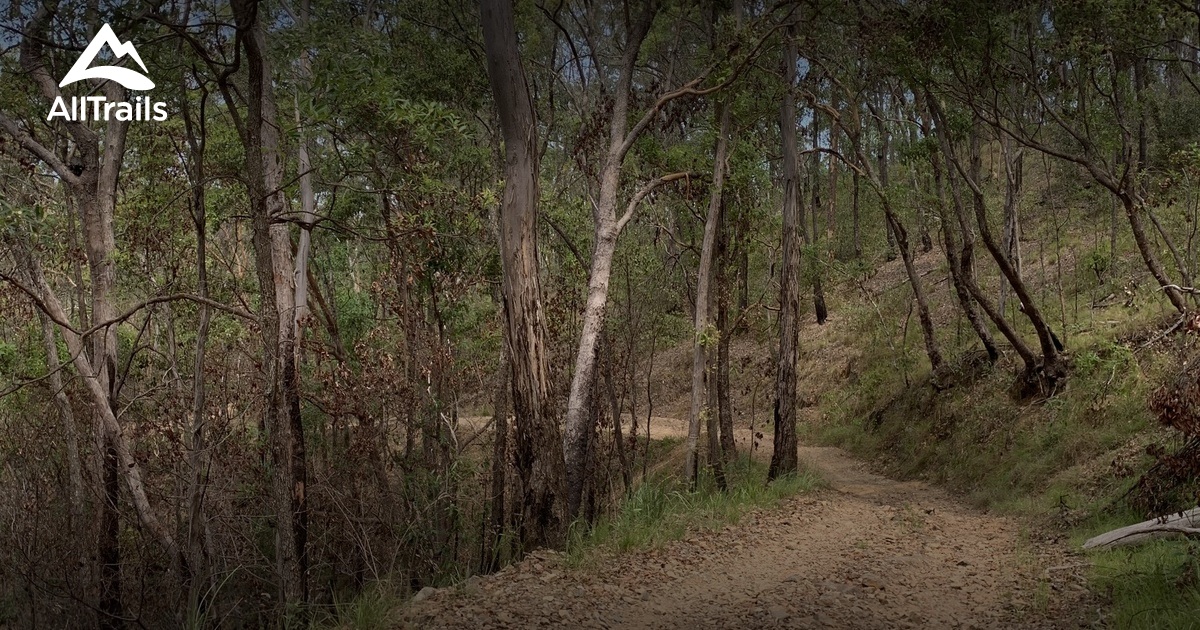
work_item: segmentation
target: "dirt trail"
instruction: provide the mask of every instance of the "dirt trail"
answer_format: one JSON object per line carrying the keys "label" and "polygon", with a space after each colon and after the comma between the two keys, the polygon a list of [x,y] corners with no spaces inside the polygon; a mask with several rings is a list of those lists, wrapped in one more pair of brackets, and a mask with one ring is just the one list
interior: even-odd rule
{"label": "dirt trail", "polygon": [[[778,508],[750,514],[737,525],[714,532],[699,532],[664,547],[605,558],[595,566],[580,570],[565,569],[558,554],[540,552],[493,576],[472,579],[456,588],[442,590],[407,609],[405,621],[415,628],[474,628],[581,627],[592,628],[1056,628],[1089,626],[1096,618],[1075,564],[1062,550],[1025,542],[1016,521],[967,508],[940,490],[918,482],[898,482],[873,474],[835,448],[801,447],[801,460],[820,472],[831,488],[790,500]],[[663,419],[658,436],[680,430]]]}

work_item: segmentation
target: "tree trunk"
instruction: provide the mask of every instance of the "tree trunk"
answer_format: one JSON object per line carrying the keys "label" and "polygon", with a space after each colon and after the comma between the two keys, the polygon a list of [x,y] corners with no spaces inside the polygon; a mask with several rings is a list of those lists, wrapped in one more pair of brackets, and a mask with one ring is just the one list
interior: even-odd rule
{"label": "tree trunk", "polygon": [[797,58],[794,27],[789,27],[783,56],[785,89],[780,116],[783,161],[782,246],[782,263],[780,273],[779,330],[779,349],[775,388],[774,427],[773,451],[767,478],[773,480],[798,470],[797,417],[797,376],[799,325],[801,235],[800,230],[803,220],[800,209],[795,105],[791,89],[795,81]]}
{"label": "tree trunk", "polygon": [[1158,517],[1110,531],[1086,540],[1082,549],[1111,548],[1136,544],[1165,537],[1187,536],[1200,539],[1200,507],[1188,510]]}
{"label": "tree trunk", "polygon": [[[1,112],[0,125],[22,146],[40,159],[63,180],[69,199],[80,217],[91,287],[91,323],[111,321],[116,313],[115,299],[116,280],[113,217],[129,122],[116,120],[106,123],[102,134],[78,121],[63,124],[75,147],[75,157],[70,168]],[[131,484],[131,494],[140,517],[151,519],[172,560],[184,572],[174,542],[165,529],[159,529],[141,488],[138,470],[122,470],[124,438],[115,416],[118,354],[116,326],[108,326],[92,335],[91,356],[75,358],[77,370],[93,396],[93,418],[97,447],[97,555],[100,565],[99,597],[97,605],[101,627],[115,627],[123,623],[124,610],[121,595],[120,525],[118,507],[120,478],[125,477]],[[26,34],[20,41],[20,68],[32,78],[45,98],[52,100],[62,94],[43,57],[43,36],[53,16],[50,5],[40,6],[24,29]],[[100,87],[109,102],[125,100],[125,89],[114,81]],[[57,302],[48,285],[41,287],[47,298]],[[66,315],[49,313],[53,319],[66,323]],[[65,327],[62,331],[70,346],[71,339]],[[89,369],[82,370],[78,359],[83,359]],[[78,339],[80,353],[87,339]],[[81,303],[80,314],[87,311]]]}
{"label": "tree trunk", "polygon": [[527,551],[542,546],[559,546],[564,542],[568,515],[564,501],[564,462],[558,425],[552,414],[547,362],[548,358],[547,337],[537,260],[538,177],[537,126],[531,98],[520,58],[511,0],[481,0],[481,14],[489,78],[505,142],[505,187],[500,210],[500,242],[502,269],[502,289],[506,319],[506,343],[512,366],[512,401],[516,425],[515,462],[520,492],[519,538],[522,549]]}
{"label": "tree trunk", "polygon": [[1135,101],[1137,121],[1136,131],[1137,153],[1137,161],[1133,170],[1136,175],[1133,184],[1139,195],[1145,195],[1145,181],[1139,176],[1148,166],[1148,149],[1149,135],[1147,131],[1147,124],[1148,108],[1144,98],[1147,93],[1146,68],[1146,58],[1138,57],[1132,62],[1133,80],[1133,94]]}
{"label": "tree trunk", "polygon": [[[65,341],[74,366],[89,394],[100,423],[98,442],[107,447],[99,456],[113,460],[110,469],[115,471],[119,480],[124,479],[134,508],[141,522],[185,576],[188,569],[180,554],[180,550],[169,530],[158,520],[150,503],[137,461],[109,403],[111,394],[102,387],[102,382],[84,348],[84,338],[72,328],[59,325],[60,331]],[[54,322],[68,322],[67,317],[58,299],[45,279],[41,266],[34,257],[29,246],[18,241],[14,245],[22,265],[26,269],[32,288],[40,300],[39,308]],[[120,565],[111,563],[119,559],[106,554],[119,553],[119,547],[101,546],[102,589],[120,584]],[[104,627],[123,627],[123,618],[112,616],[113,610],[101,607],[100,625]],[[117,488],[112,488],[113,481],[102,476],[102,501],[116,494]],[[121,603],[119,591],[115,593],[102,593],[100,604]],[[105,527],[115,525],[107,519],[115,519],[115,511],[100,510],[99,517]]]}
{"label": "tree trunk", "polygon": [[616,242],[615,229],[605,222],[597,226],[587,293],[575,370],[572,380],[568,403],[566,428],[564,443],[567,471],[568,515],[578,516],[585,481],[588,438],[591,432],[587,411],[591,404],[592,384],[595,380],[595,372],[599,337],[602,331]]}
{"label": "tree trunk", "polygon": [[739,314],[745,312],[749,305],[749,289],[750,281],[749,248],[745,246],[745,240],[739,240],[742,245],[737,248],[738,253],[737,257],[739,262],[738,281],[738,295],[737,306]]}
{"label": "tree trunk", "polygon": [[990,362],[994,363],[1000,357],[990,332],[977,310],[966,281],[966,274],[960,253],[970,255],[968,251],[960,250],[955,235],[955,222],[951,220],[941,154],[935,151],[929,156],[937,195],[944,250],[949,266],[956,297],[963,312],[972,328],[984,347]]}
{"label": "tree trunk", "polygon": [[1150,219],[1154,227],[1156,232],[1170,253],[1182,280],[1184,286],[1194,286],[1194,282],[1190,268],[1181,254],[1169,232],[1162,224],[1149,206],[1145,205],[1140,207]]}
{"label": "tree trunk", "polygon": [[809,165],[810,169],[808,176],[810,182],[811,206],[809,214],[810,223],[806,233],[807,238],[805,244],[814,246],[820,241],[820,233],[818,227],[818,215],[823,205],[821,193],[822,189],[821,180],[821,153],[815,151],[820,145],[820,124],[815,112],[811,118],[811,147],[814,151],[812,152]]}
{"label": "tree trunk", "polygon": [[[199,304],[193,368],[193,388],[190,435],[187,443],[189,468],[187,552],[194,578],[187,593],[189,610],[201,616],[207,606],[207,595],[213,592],[214,584],[205,583],[209,573],[205,542],[209,533],[204,506],[209,468],[205,407],[206,401],[205,361],[211,314],[208,304]],[[207,258],[207,227],[204,159],[206,144],[206,122],[205,115],[207,92],[201,90],[200,116],[194,118],[185,98],[182,110],[189,149],[188,162],[188,174],[191,191],[190,207],[196,238],[197,294],[202,298],[209,298]]]}
{"label": "tree trunk", "polygon": [[618,458],[624,491],[628,493],[631,489],[632,480],[631,475],[631,470],[621,423],[622,419],[622,397],[615,384],[614,373],[614,363],[615,345],[611,341],[611,337],[606,334],[603,344],[605,351],[606,359],[604,367],[604,383],[609,399],[610,409],[613,425],[615,448]]}
{"label": "tree trunk", "polygon": [[[723,99],[719,115],[719,134],[717,138],[714,156],[713,179],[709,208],[705,223],[696,284],[691,397],[691,405],[686,446],[685,478],[694,485],[698,474],[697,446],[702,417],[709,418],[715,410],[706,409],[706,388],[710,379],[708,356],[710,348],[715,351],[719,333],[710,320],[710,289],[712,278],[717,236],[722,218],[722,197],[732,117],[732,103],[730,99]],[[710,453],[710,461],[714,467],[714,472],[720,477],[720,453]],[[719,443],[710,438],[710,442],[719,448]]]}
{"label": "tree trunk", "polygon": [[919,273],[916,269],[907,236],[907,232],[899,218],[892,209],[885,195],[883,201],[885,213],[885,218],[890,225],[916,301],[919,321],[927,353],[935,379],[943,364],[943,359],[936,339],[935,332],[930,313],[928,301]]}
{"label": "tree trunk", "polygon": [[623,386],[629,393],[629,405],[631,421],[630,434],[630,474],[629,479],[631,483],[636,464],[637,454],[638,420],[637,405],[638,341],[641,319],[641,310],[638,311],[638,316],[635,320],[635,314],[633,294],[633,282],[630,270],[631,265],[626,265],[624,270],[626,295],[627,329],[626,362]]}
{"label": "tree trunk", "polygon": [[233,7],[238,26],[246,34],[243,38],[248,72],[248,84],[245,147],[247,183],[251,202],[252,240],[260,295],[266,402],[263,421],[269,439],[276,514],[276,557],[281,601],[286,616],[299,622],[305,618],[308,599],[308,529],[306,445],[301,416],[297,363],[297,331],[295,323],[295,268],[287,223],[281,220],[286,211],[279,127],[270,66],[267,56],[265,30],[257,1],[240,0]]}
{"label": "tree trunk", "polygon": [[856,170],[853,174],[852,203],[853,243],[853,251],[855,260],[861,259],[863,253],[862,246],[860,228],[860,175]]}
{"label": "tree trunk", "polygon": [[935,134],[938,139],[940,152],[950,164],[954,164],[955,168],[946,168],[946,175],[950,183],[954,211],[963,240],[959,263],[963,283],[977,303],[1022,359],[1026,374],[1035,374],[1037,361],[1034,354],[1016,332],[1001,312],[993,305],[975,281],[973,272],[974,234],[968,219],[958,175],[967,172],[962,167],[949,139],[943,132],[944,126],[940,105],[930,94],[927,99],[933,119],[937,127]]}
{"label": "tree trunk", "polygon": [[1146,211],[1145,206],[1128,192],[1124,192],[1119,197],[1128,220],[1137,246],[1145,264],[1164,291],[1173,306],[1181,313],[1187,312],[1187,304],[1181,292],[1175,288],[1174,283],[1170,280],[1154,252],[1149,239],[1146,234],[1142,217],[1142,213]]}
{"label": "tree trunk", "polygon": [[[811,211],[811,233],[805,231],[802,224],[799,232],[812,251],[812,272],[814,311],[818,324],[824,324],[827,317],[827,312],[821,276],[821,257],[819,253],[819,235],[817,223],[817,215],[823,206],[820,194],[820,153],[814,152],[812,156],[810,177],[812,184]],[[812,117],[812,148],[819,147],[819,128],[815,111]],[[802,205],[800,215],[804,214]]]}
{"label": "tree trunk", "polygon": [[496,378],[497,383],[493,398],[493,442],[490,485],[489,526],[484,538],[482,555],[481,570],[487,574],[499,570],[503,550],[500,546],[503,540],[507,521],[506,490],[506,473],[508,466],[508,405],[510,385],[510,377],[509,358],[506,351],[502,348],[499,367]]}
{"label": "tree trunk", "polygon": [[[720,448],[724,464],[732,461],[736,456],[733,415],[730,397],[730,362],[729,357],[731,340],[734,332],[729,325],[729,304],[728,259],[725,251],[718,251],[716,327],[719,335],[715,371],[716,408],[719,420]],[[723,246],[726,238],[722,235],[719,244]]]}
{"label": "tree trunk", "polygon": [[620,220],[616,217],[621,171],[628,145],[642,130],[635,128],[631,137],[627,137],[630,93],[637,56],[654,16],[653,9],[647,9],[630,29],[613,96],[613,106],[610,122],[608,151],[601,170],[599,198],[593,211],[594,239],[591,266],[580,335],[568,397],[563,444],[566,466],[567,513],[571,519],[578,516],[587,469],[587,440],[592,431],[589,412],[596,373],[598,338],[602,329],[607,303],[613,257],[619,235],[637,203],[655,186],[663,182],[662,178],[641,189]]}
{"label": "tree trunk", "polygon": [[[890,187],[890,158],[891,142],[890,129],[882,116],[877,116],[876,120],[880,144],[877,156],[878,179],[881,186],[885,192]],[[886,260],[890,262],[896,259],[896,239],[889,222],[885,220],[885,230],[887,241]],[[888,110],[888,97],[885,93],[881,98],[880,111],[885,114]]]}
{"label": "tree trunk", "polygon": [[[1019,198],[1023,185],[1023,151],[1012,147],[1012,140],[1006,136],[1000,140],[1005,164],[1004,224],[1002,238],[1002,250],[1013,266],[1016,274],[1020,277],[1022,269],[1022,262],[1020,250]],[[1006,303],[1009,284],[1002,275],[1000,280],[999,309],[1002,314],[1006,309]]]}
{"label": "tree trunk", "polygon": [[[836,245],[836,213],[838,194],[838,160],[830,156],[828,171],[828,201],[825,212],[825,239],[826,259],[833,261]],[[839,149],[839,134],[836,126],[831,126],[830,133],[830,149],[836,153]]]}
{"label": "tree trunk", "polygon": [[[295,118],[299,136],[297,151],[301,205],[300,224],[301,229],[295,257],[295,309],[294,318],[298,326],[308,315],[309,272],[308,271],[311,248],[312,229],[316,220],[315,207],[315,196],[307,132],[302,123],[298,92],[294,100]],[[307,88],[311,78],[311,62],[307,47],[303,47],[299,59],[299,83],[302,88]],[[302,30],[307,28],[309,20],[309,0],[300,0],[297,14],[297,28]]]}
{"label": "tree trunk", "polygon": [[[927,298],[920,275],[916,270],[908,240],[907,232],[893,207],[885,185],[872,170],[871,163],[862,146],[861,137],[855,130],[861,127],[856,119],[848,128],[843,122],[842,130],[847,134],[859,167],[879,198],[899,252],[916,302],[922,335],[934,375],[935,387],[937,375],[944,363],[935,335]],[[840,122],[842,118],[826,106],[827,112]],[[850,110],[849,115],[857,119],[857,110]]]}
{"label": "tree trunk", "polygon": [[707,398],[705,412],[705,417],[707,444],[708,465],[719,490],[723,491],[727,490],[724,468],[725,458],[721,447],[719,425],[719,404],[716,384],[717,364],[717,352],[709,352],[707,358],[708,363],[707,372]]}
{"label": "tree trunk", "polygon": [[[116,627],[124,614],[121,590],[119,528],[119,458],[114,442],[116,428],[106,423],[104,413],[114,414],[117,407],[115,386],[118,361],[118,346],[115,325],[92,335],[92,364],[98,371],[94,373],[99,390],[105,393],[103,403],[108,411],[93,406],[94,423],[97,428],[101,498],[98,512],[99,550],[102,581],[100,607],[104,623]],[[111,131],[105,137],[105,162],[101,165],[92,147],[83,149],[84,181],[70,188],[80,214],[90,278],[92,323],[108,321],[117,315],[113,299],[116,283],[114,255],[115,241],[113,226],[117,178],[124,147],[124,133],[115,136]]]}
{"label": "tree trunk", "polygon": [[[922,193],[922,186],[924,182],[924,177],[918,177],[917,166],[918,162],[913,161],[909,170],[912,183],[912,192],[917,196],[918,200],[915,204],[917,212],[917,220],[921,253],[929,253],[933,247],[932,239],[929,230],[929,221],[927,204],[923,203],[919,200]],[[922,100],[920,93],[914,93],[913,103],[909,104],[907,98],[901,97],[902,109],[911,107],[911,111],[904,111],[905,117],[924,118]],[[908,125],[908,146],[917,146],[922,136],[920,132],[928,131],[928,121],[923,119],[920,125]]]}
{"label": "tree trunk", "polygon": [[[1038,378],[1042,389],[1053,389],[1056,382],[1065,375],[1065,367],[1061,361],[1057,343],[1016,269],[1001,249],[991,233],[987,217],[986,201],[979,183],[981,166],[980,151],[980,139],[978,133],[972,133],[969,173],[963,175],[971,190],[977,225],[981,238],[1020,302],[1021,309],[1033,326],[1038,336],[1043,359],[1040,368],[1041,374]],[[1036,375],[1026,374],[1026,379],[1031,380]]]}

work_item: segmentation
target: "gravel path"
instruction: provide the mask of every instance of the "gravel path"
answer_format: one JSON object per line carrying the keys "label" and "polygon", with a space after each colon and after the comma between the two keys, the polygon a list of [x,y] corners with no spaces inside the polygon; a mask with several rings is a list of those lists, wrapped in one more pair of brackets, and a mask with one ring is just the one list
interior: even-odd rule
{"label": "gravel path", "polygon": [[427,592],[404,611],[407,627],[428,628],[893,628],[1090,628],[1099,616],[1081,581],[1082,563],[1067,557],[1061,547],[1027,542],[1017,521],[968,508],[938,489],[916,482],[899,482],[876,476],[835,448],[802,447],[801,459],[819,471],[832,489],[794,498],[775,510],[755,512],[723,531],[699,532],[664,547],[604,558],[588,569],[565,569],[557,553],[539,552],[493,576],[471,579],[455,588]]}

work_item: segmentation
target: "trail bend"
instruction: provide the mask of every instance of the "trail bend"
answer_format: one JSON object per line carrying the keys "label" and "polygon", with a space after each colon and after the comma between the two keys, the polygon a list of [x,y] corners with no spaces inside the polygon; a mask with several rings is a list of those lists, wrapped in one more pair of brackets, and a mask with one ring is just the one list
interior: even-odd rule
{"label": "trail bend", "polygon": [[[870,472],[865,465],[835,448],[802,446],[800,461],[819,471],[829,488],[788,500],[777,508],[752,512],[737,524],[718,531],[700,531],[665,546],[607,557],[583,570],[565,569],[558,554],[541,551],[496,574],[442,590],[406,610],[405,624],[423,628],[854,628],[1089,628],[1098,615],[1089,603],[1079,564],[1072,561],[1061,547],[1028,541],[1017,520],[980,511],[923,482],[893,480]],[[681,431],[683,423],[662,417],[652,424],[653,437],[666,437]]]}

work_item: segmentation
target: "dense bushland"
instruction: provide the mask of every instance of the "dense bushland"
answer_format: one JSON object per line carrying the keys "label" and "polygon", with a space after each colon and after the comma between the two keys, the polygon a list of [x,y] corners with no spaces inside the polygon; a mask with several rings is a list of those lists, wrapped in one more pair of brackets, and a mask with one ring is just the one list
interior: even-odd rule
{"label": "dense bushland", "polygon": [[[19,626],[300,626],[341,615],[348,601],[375,601],[495,569],[540,547],[639,544],[649,525],[630,516],[646,500],[671,523],[673,510],[727,518],[797,488],[797,439],[837,441],[901,474],[926,474],[986,504],[1057,515],[1071,526],[1100,527],[1094,515],[1173,510],[1195,501],[1197,389],[1194,355],[1200,166],[1199,12],[1174,2],[993,3],[989,2],[518,2],[178,0],[86,3],[28,1],[7,4],[0,22],[0,624]],[[103,24],[140,51],[137,61],[121,45],[99,59],[145,70],[156,86],[144,95],[113,80],[61,81]],[[58,97],[127,101],[139,95],[166,104],[167,121],[77,120],[46,116]],[[666,412],[688,421],[678,463],[663,477],[646,427]],[[767,470],[746,463],[735,439],[741,431],[772,436]]]}

